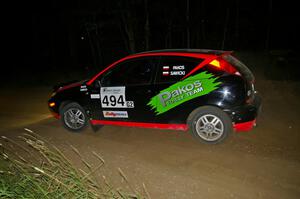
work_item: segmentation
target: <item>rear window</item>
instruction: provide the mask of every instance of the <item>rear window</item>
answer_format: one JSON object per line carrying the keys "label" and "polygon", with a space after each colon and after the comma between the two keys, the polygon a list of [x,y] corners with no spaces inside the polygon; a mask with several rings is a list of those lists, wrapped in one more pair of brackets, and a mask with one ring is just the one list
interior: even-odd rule
{"label": "rear window", "polygon": [[241,75],[249,82],[253,82],[254,81],[254,77],[252,73],[247,66],[240,61],[238,59],[231,55],[227,55],[223,56],[223,58],[236,68]]}

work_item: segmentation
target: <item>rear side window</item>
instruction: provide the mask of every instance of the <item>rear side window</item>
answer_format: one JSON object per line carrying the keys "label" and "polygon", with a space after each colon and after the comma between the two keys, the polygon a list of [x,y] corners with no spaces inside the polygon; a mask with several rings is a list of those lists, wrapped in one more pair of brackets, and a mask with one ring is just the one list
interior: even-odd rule
{"label": "rear side window", "polygon": [[156,77],[156,83],[172,83],[176,82],[180,80],[198,65],[203,61],[200,59],[187,57],[169,56],[162,56],[158,65],[158,69]]}
{"label": "rear side window", "polygon": [[155,59],[150,57],[146,57],[144,58],[140,58],[132,60],[128,60],[118,64],[104,74],[101,78],[101,85],[104,86],[118,86],[143,85],[147,85],[151,83],[152,76],[155,69]]}

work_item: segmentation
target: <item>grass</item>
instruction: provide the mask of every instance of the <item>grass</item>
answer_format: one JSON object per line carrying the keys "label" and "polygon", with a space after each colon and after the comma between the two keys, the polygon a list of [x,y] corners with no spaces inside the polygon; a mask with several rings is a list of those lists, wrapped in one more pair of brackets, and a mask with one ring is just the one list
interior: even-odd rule
{"label": "grass", "polygon": [[91,152],[98,161],[98,165],[93,167],[83,158],[78,150],[73,146],[69,146],[80,159],[85,166],[85,170],[75,167],[67,157],[56,147],[48,142],[43,138],[28,129],[24,129],[28,132],[18,137],[20,141],[16,141],[1,135],[0,152],[0,198],[47,198],[51,199],[58,198],[118,198],[135,199],[150,198],[149,194],[146,189],[143,183],[144,196],[133,189],[123,171],[119,168],[118,170],[120,175],[127,184],[131,193],[126,192],[120,188],[116,188],[111,185],[104,176],[102,180],[96,179],[95,174],[100,168],[104,166],[105,162],[97,152]]}

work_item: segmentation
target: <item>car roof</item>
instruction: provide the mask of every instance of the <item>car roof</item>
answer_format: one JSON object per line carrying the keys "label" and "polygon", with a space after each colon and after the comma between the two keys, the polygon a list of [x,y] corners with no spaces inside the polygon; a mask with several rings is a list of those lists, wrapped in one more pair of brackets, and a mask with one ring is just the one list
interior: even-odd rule
{"label": "car roof", "polygon": [[207,49],[161,49],[163,50],[158,50],[148,51],[137,53],[135,54],[140,54],[157,53],[165,53],[170,52],[170,53],[174,52],[179,53],[193,53],[208,54],[221,55],[225,53],[232,53],[232,51],[215,50]]}
{"label": "car roof", "polygon": [[181,56],[192,57],[211,60],[223,55],[232,53],[232,51],[215,50],[203,49],[161,49],[163,50],[159,50],[147,51],[129,55],[113,63],[106,68],[100,72],[87,82],[87,85],[89,85],[99,76],[104,72],[113,66],[125,60],[131,59],[132,58],[136,58],[146,56],[158,56],[162,55]]}

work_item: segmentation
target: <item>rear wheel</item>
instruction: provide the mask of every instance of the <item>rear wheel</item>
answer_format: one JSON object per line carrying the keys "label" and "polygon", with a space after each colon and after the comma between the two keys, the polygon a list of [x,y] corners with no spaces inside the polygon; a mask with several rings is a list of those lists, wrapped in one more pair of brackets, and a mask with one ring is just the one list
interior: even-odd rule
{"label": "rear wheel", "polygon": [[193,111],[190,115],[188,119],[188,124],[192,135],[197,138],[200,142],[211,144],[215,144],[221,142],[231,133],[232,129],[232,123],[230,117],[224,112],[220,109],[216,107],[210,106],[203,106]]}
{"label": "rear wheel", "polygon": [[87,126],[87,123],[88,119],[86,114],[84,110],[79,104],[75,103],[69,103],[62,108],[60,112],[61,118],[61,120],[65,128],[72,131],[77,132],[81,130]]}

